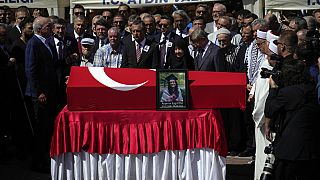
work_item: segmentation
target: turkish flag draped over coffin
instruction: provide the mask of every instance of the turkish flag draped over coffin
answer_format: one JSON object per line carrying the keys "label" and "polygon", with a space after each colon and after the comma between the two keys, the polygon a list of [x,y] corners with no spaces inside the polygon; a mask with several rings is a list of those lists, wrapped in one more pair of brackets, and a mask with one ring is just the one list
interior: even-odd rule
{"label": "turkish flag draped over coffin", "polygon": [[[107,110],[144,109],[156,109],[156,71],[148,69],[107,68],[97,67],[72,67],[67,89],[68,109],[71,110]],[[244,109],[246,101],[246,75],[242,73],[206,72],[207,71],[189,71],[189,88],[190,108],[195,109],[230,108],[239,108]]]}

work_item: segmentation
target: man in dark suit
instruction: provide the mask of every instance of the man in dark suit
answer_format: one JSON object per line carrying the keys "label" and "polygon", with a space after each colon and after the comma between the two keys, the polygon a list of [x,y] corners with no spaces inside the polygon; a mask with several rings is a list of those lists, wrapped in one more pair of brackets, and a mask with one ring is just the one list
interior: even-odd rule
{"label": "man in dark suit", "polygon": [[160,34],[160,30],[156,29],[156,25],[154,17],[151,15],[149,14],[143,17],[143,22],[146,28],[146,34],[148,39],[152,39],[159,34]]}
{"label": "man in dark suit", "polygon": [[29,12],[27,8],[25,7],[21,7],[17,9],[15,13],[15,25],[10,31],[8,35],[8,42],[10,45],[17,39],[21,36],[21,29],[19,27],[20,22],[24,19],[29,16]]}
{"label": "man in dark suit", "polygon": [[155,41],[150,40],[146,38],[145,37],[146,30],[144,25],[142,21],[137,20],[133,22],[131,30],[132,30],[132,37],[133,35],[132,41],[128,42],[129,43],[124,44],[124,48],[122,58],[122,62],[121,67],[128,68],[158,68],[159,66],[159,52],[158,47]]}
{"label": "man in dark suit", "polygon": [[66,35],[76,39],[77,43],[78,51],[81,57],[81,40],[84,38],[90,38],[94,39],[95,38],[91,35],[85,32],[85,30],[87,23],[85,17],[80,15],[81,16],[76,16],[73,21],[74,29],[72,32],[67,32]]}
{"label": "man in dark suit", "polygon": [[61,109],[66,105],[66,83],[65,85],[66,76],[69,76],[71,66],[79,64],[79,53],[77,47],[77,43],[76,39],[69,36],[66,36],[66,23],[64,19],[60,18],[58,19],[53,21],[53,26],[52,30],[53,32],[53,36],[52,36],[47,40],[50,47],[52,47],[53,51],[57,58],[54,59],[55,67],[58,79],[58,108]]}
{"label": "man in dark suit", "polygon": [[173,20],[171,17],[164,15],[165,16],[161,16],[161,19],[159,25],[161,29],[161,33],[156,35],[154,38],[157,43],[159,44],[160,54],[160,68],[168,68],[168,66],[166,66],[167,61],[168,63],[169,56],[171,53],[175,48],[175,42],[180,39],[181,41],[182,39],[182,38],[174,33],[173,30]]}
{"label": "man in dark suit", "polygon": [[[278,86],[271,76],[269,79],[270,88],[268,97],[265,104],[265,117],[269,119],[273,122],[276,135],[273,143],[275,159],[274,174],[275,180],[288,180],[297,179],[301,180],[316,179],[320,179],[317,166],[320,158],[320,153],[319,144],[320,140],[319,129],[319,111],[320,113],[319,106],[316,100],[315,83],[314,85],[304,63],[299,60],[292,60],[283,64],[283,70],[281,76],[282,86]],[[269,120],[265,128],[266,136],[270,141],[271,134]]]}
{"label": "man in dark suit", "polygon": [[95,44],[95,48],[93,50],[93,56],[97,50],[98,49],[105,45],[109,43],[107,36],[108,36],[107,34],[108,30],[110,27],[107,22],[104,18],[100,18],[96,23],[95,26],[96,35]]}
{"label": "man in dark suit", "polygon": [[195,59],[194,57],[195,63],[195,70],[200,71],[224,71],[223,60],[221,60],[218,51],[219,53],[219,47],[214,44],[208,40],[207,35],[205,31],[199,28],[198,28],[191,33],[190,38],[192,45],[196,50]]}
{"label": "man in dark suit", "polygon": [[49,170],[50,157],[49,159],[50,140],[53,129],[54,118],[56,114],[56,107],[57,77],[54,59],[57,56],[53,49],[47,44],[46,39],[50,37],[52,33],[50,18],[39,17],[35,19],[33,26],[35,35],[28,41],[25,53],[25,67],[27,80],[27,84],[25,94],[32,99],[34,114],[34,135],[35,141],[33,147],[33,166],[34,170],[47,171]]}
{"label": "man in dark suit", "polygon": [[[81,16],[85,16],[85,10],[83,6],[79,4],[75,4],[73,8],[72,7],[73,15],[73,19],[75,19],[77,17]],[[74,23],[70,23],[72,24],[67,24],[66,28],[66,32],[69,34],[73,33],[74,29]]]}

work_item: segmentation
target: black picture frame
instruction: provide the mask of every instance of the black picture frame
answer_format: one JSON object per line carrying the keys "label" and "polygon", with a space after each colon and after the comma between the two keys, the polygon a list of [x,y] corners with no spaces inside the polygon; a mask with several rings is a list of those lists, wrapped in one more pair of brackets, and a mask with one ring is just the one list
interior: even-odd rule
{"label": "black picture frame", "polygon": [[[160,69],[156,71],[156,106],[157,110],[188,110],[189,108],[189,89],[188,74],[188,70],[184,69]],[[177,90],[169,90],[170,83],[175,80]]]}

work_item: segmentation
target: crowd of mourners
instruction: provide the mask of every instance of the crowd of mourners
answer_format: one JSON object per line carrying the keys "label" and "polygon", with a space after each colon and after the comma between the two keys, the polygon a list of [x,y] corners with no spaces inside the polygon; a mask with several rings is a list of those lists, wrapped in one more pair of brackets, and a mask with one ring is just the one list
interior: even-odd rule
{"label": "crowd of mourners", "polygon": [[32,169],[40,171],[48,171],[50,163],[49,151],[54,119],[58,113],[66,104],[66,85],[71,66],[121,68],[185,69],[197,71],[230,72],[245,73],[247,78],[247,107],[245,111],[232,108],[221,110],[228,141],[229,155],[243,157],[254,156],[255,164],[254,180],[259,179],[263,171],[264,164],[267,156],[264,152],[265,147],[272,144],[275,161],[271,171],[275,179],[281,180],[304,179],[320,179],[315,167],[319,156],[320,137],[317,131],[319,126],[320,56],[320,10],[315,10],[311,16],[299,14],[281,14],[280,18],[269,12],[263,18],[245,9],[231,14],[223,4],[216,3],[212,4],[192,4],[193,10],[182,7],[167,5],[155,8],[131,9],[127,4],[122,4],[116,9],[106,9],[89,15],[81,4],[74,5],[71,24],[59,16],[48,16],[38,10],[31,12],[25,5],[13,10],[6,6],[0,6],[0,76],[2,85],[0,89],[1,112],[0,139],[0,158],[3,163],[10,155],[10,143],[17,147],[14,155],[22,159],[32,155]]}

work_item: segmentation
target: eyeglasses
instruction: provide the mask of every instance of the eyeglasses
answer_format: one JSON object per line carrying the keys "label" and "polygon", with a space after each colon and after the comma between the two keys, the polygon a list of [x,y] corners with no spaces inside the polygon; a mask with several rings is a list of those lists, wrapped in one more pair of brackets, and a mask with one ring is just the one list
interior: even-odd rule
{"label": "eyeglasses", "polygon": [[201,13],[205,14],[206,12],[207,11],[202,11],[198,10],[200,11],[195,11],[199,14]]}
{"label": "eyeglasses", "polygon": [[260,43],[257,42],[256,44],[259,46],[260,46],[265,43],[267,42],[265,41],[264,41]]}
{"label": "eyeglasses", "polygon": [[274,43],[276,45],[283,44],[281,45],[290,46],[294,46],[292,45],[280,42],[277,40],[275,40]]}
{"label": "eyeglasses", "polygon": [[111,19],[111,17],[109,16],[102,16],[106,19]]}
{"label": "eyeglasses", "polygon": [[170,26],[167,24],[159,24],[159,27],[164,28],[168,28]]}
{"label": "eyeglasses", "polygon": [[82,12],[75,12],[73,13],[77,16],[80,15],[84,15],[86,13]]}

